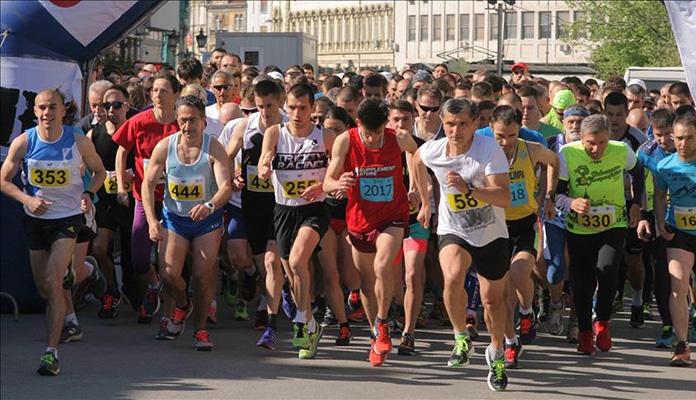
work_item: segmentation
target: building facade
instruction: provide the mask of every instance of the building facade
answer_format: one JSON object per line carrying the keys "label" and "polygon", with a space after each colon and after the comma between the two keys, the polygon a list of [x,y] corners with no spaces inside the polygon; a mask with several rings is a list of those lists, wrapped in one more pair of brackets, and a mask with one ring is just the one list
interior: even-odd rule
{"label": "building facade", "polygon": [[[498,44],[498,9],[485,1],[408,0],[395,2],[395,19],[403,22],[396,25],[395,38],[398,48],[394,55],[396,67],[418,62],[436,64],[451,59],[463,58],[468,63],[496,59]],[[585,17],[578,11],[573,10],[562,0],[517,0],[513,6],[506,4],[504,10],[503,59],[510,61],[522,61],[530,64],[551,65],[565,64],[588,65],[589,50],[563,44],[564,29],[574,21]]]}
{"label": "building facade", "polygon": [[[189,17],[189,31],[191,35],[186,37],[186,45],[188,51],[198,54],[211,52],[214,47],[217,40],[216,35],[218,31],[233,32],[247,32],[247,7],[254,3],[259,3],[258,1],[234,0],[190,0]],[[198,48],[195,38],[202,29],[207,38],[206,45],[202,48]]]}

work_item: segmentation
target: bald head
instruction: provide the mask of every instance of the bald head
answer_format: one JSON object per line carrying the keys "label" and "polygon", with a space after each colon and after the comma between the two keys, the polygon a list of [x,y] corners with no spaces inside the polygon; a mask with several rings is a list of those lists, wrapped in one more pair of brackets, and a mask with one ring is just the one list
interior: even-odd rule
{"label": "bald head", "polygon": [[648,130],[649,123],[648,119],[645,113],[642,109],[632,109],[629,113],[626,119],[626,123],[644,132]]}
{"label": "bald head", "polygon": [[497,103],[498,106],[505,105],[511,106],[517,109],[522,112],[523,107],[521,98],[516,94],[511,92],[505,94],[500,97]]}
{"label": "bald head", "polygon": [[230,121],[244,116],[239,106],[232,102],[224,103],[220,108],[219,115],[219,119],[222,124],[225,125]]}

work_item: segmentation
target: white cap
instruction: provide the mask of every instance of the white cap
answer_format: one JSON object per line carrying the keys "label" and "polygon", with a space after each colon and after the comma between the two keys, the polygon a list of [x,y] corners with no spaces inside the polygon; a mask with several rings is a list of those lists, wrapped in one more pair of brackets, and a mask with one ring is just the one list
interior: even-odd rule
{"label": "white cap", "polygon": [[391,80],[393,76],[390,72],[386,71],[384,71],[379,73],[383,76],[389,81]]}
{"label": "white cap", "polygon": [[647,86],[643,80],[639,79],[631,79],[627,84],[627,86],[633,85],[634,84],[640,86],[646,93],[647,91]]}
{"label": "white cap", "polygon": [[284,79],[282,74],[276,71],[271,71],[266,74],[274,79],[277,79],[283,81]]}

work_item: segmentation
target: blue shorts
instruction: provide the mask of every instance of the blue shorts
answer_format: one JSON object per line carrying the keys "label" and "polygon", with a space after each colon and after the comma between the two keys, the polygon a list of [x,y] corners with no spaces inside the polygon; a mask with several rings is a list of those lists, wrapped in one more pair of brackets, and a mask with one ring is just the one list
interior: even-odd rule
{"label": "blue shorts", "polygon": [[226,225],[227,240],[243,239],[247,239],[248,236],[245,223],[243,218],[242,209],[229,203],[225,205],[225,210],[227,214],[226,219]]}
{"label": "blue shorts", "polygon": [[174,232],[190,241],[191,241],[197,237],[202,236],[223,226],[223,210],[221,209],[216,211],[208,217],[195,223],[189,216],[183,217],[163,209],[161,224],[166,229]]}

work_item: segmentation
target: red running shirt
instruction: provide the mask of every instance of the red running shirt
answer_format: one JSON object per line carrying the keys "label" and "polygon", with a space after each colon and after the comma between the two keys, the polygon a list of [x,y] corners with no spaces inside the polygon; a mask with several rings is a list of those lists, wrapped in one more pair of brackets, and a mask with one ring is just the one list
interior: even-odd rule
{"label": "red running shirt", "polygon": [[[145,164],[148,163],[156,144],[162,139],[170,135],[179,131],[178,121],[167,124],[162,124],[157,121],[154,116],[154,111],[152,109],[141,112],[129,119],[112,135],[112,140],[129,151],[133,151],[135,160],[134,189],[134,197],[141,202],[141,189],[144,176]],[[158,184],[155,188],[155,202],[162,202],[164,194],[164,184]],[[165,183],[162,179],[160,183]]]}
{"label": "red running shirt", "polygon": [[366,148],[356,127],[348,131],[350,143],[344,166],[344,171],[351,171],[357,174],[357,184],[348,191],[348,201],[346,211],[346,220],[349,231],[356,233],[367,233],[379,227],[392,222],[401,221],[408,221],[409,211],[409,206],[406,189],[403,183],[402,151],[396,139],[395,131],[385,128],[384,137],[384,145],[380,148]]}

